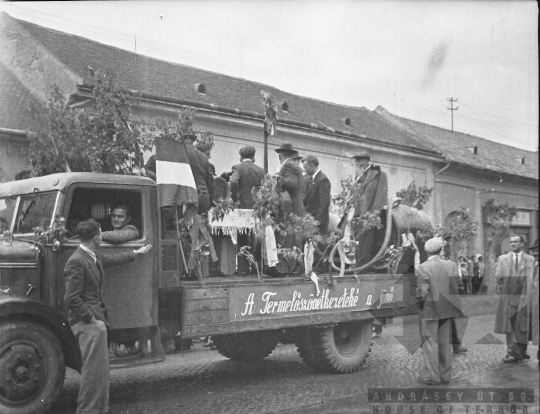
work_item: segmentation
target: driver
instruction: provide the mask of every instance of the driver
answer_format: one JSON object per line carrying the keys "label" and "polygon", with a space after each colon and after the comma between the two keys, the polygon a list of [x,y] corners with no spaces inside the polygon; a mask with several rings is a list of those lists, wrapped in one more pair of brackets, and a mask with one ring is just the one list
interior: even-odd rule
{"label": "driver", "polygon": [[121,203],[112,208],[111,221],[114,230],[108,231],[102,233],[102,240],[114,244],[121,244],[139,238],[139,230],[133,225],[129,224],[131,220],[130,209],[128,205],[124,203]]}

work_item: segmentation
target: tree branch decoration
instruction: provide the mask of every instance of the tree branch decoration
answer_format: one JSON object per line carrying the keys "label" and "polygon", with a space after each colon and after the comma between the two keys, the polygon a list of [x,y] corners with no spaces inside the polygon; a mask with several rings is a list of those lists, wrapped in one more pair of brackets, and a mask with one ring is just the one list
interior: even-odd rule
{"label": "tree branch decoration", "polygon": [[53,88],[46,107],[31,105],[28,109],[36,125],[35,132],[30,134],[30,156],[33,168],[32,175],[39,176],[68,171],[95,172],[137,175],[144,165],[143,152],[151,150],[152,138],[139,123],[131,119],[131,108],[138,103],[138,99],[130,93],[118,87],[111,70],[104,74],[98,71],[90,70],[94,85],[90,102],[81,106],[67,102],[63,92],[56,84]]}
{"label": "tree branch decoration", "polygon": [[262,97],[262,101],[264,108],[265,122],[266,130],[268,134],[273,136],[276,131],[276,125],[278,120],[277,111],[278,107],[274,102],[272,95],[268,92],[262,89],[261,93]]}
{"label": "tree branch decoration", "polygon": [[422,210],[424,205],[428,202],[431,197],[433,189],[426,186],[420,187],[417,188],[416,184],[413,180],[406,189],[403,189],[396,193],[397,197],[401,198],[403,204],[417,209],[418,210]]}

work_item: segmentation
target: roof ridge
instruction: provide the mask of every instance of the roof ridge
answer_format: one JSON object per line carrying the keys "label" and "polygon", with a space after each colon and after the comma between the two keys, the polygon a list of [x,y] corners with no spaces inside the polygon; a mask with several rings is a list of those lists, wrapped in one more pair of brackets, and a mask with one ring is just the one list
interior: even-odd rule
{"label": "roof ridge", "polygon": [[426,123],[421,121],[415,120],[405,117],[394,114],[387,111],[390,114],[395,117],[415,123],[425,125],[429,127],[436,128],[444,131],[450,133],[455,133],[478,139],[484,141],[488,142],[490,144],[495,144],[516,149],[523,151],[529,152],[533,154],[537,152],[533,151],[514,146],[496,141],[494,141],[475,135],[459,131],[452,131],[442,127]]}
{"label": "roof ridge", "polygon": [[[80,39],[84,41],[101,45],[108,48],[124,52],[136,56],[166,64],[204,72],[216,76],[243,81],[269,89],[283,93],[293,97],[324,103],[337,107],[345,108],[370,112],[372,111],[363,106],[356,106],[333,102],[326,100],[307,96],[280,89],[274,86],[262,83],[258,81],[230,75],[180,63],[168,61],[143,54],[136,53],[127,49],[107,44],[75,34],[64,32],[37,24],[11,17],[8,13],[2,12],[21,25],[28,25],[38,29],[56,33],[63,36]],[[44,45],[40,42],[41,46],[48,50]],[[84,78],[85,74],[78,74]],[[33,37],[38,42],[40,40]],[[67,68],[72,72],[71,69]]]}

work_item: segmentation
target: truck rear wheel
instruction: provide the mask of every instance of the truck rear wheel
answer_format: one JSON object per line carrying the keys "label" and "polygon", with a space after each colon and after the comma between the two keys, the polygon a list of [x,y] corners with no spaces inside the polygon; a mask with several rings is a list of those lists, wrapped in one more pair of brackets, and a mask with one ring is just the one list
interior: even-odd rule
{"label": "truck rear wheel", "polygon": [[367,357],[371,349],[372,325],[372,321],[353,321],[325,327],[307,327],[300,330],[296,343],[300,356],[308,366],[319,371],[338,373],[349,373],[358,370]]}
{"label": "truck rear wheel", "polygon": [[63,385],[65,373],[65,360],[59,339],[48,329],[33,322],[20,321],[0,324],[0,387],[0,412],[8,414],[33,414],[44,413],[52,405]]}
{"label": "truck rear wheel", "polygon": [[276,348],[278,341],[277,336],[272,332],[266,332],[249,332],[216,336],[212,338],[217,350],[224,356],[233,360],[248,362],[255,362],[265,359]]}

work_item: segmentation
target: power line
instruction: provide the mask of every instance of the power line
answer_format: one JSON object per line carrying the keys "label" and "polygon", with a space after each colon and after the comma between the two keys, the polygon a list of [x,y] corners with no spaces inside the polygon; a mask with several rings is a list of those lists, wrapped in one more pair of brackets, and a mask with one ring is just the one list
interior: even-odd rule
{"label": "power line", "polygon": [[494,115],[490,113],[484,111],[473,107],[462,102],[462,105],[465,106],[474,111],[479,112],[492,117],[495,118],[500,119],[514,123],[522,125],[531,127],[532,128],[538,128],[538,124],[535,125],[521,122],[517,121],[507,118],[502,117],[498,115]]}

